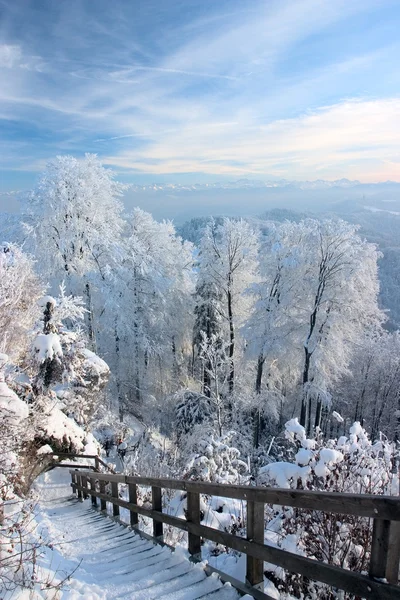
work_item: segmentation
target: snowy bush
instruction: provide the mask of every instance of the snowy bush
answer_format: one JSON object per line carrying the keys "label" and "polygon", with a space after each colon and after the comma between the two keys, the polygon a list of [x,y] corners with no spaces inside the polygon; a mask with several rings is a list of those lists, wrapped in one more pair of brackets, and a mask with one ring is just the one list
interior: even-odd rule
{"label": "snowy bush", "polygon": [[[267,485],[294,489],[299,488],[330,492],[381,494],[399,494],[399,481],[397,473],[393,472],[398,458],[395,446],[387,441],[379,440],[373,443],[358,421],[350,427],[349,435],[332,440],[308,439],[304,429],[295,418],[285,425],[287,439],[296,447],[295,462],[276,462],[260,468],[259,481]],[[291,551],[334,565],[360,572],[365,571],[369,565],[372,526],[369,519],[347,515],[330,514],[312,510],[281,509],[273,517],[274,529],[278,523],[279,546],[284,549],[289,543]],[[302,593],[309,597],[316,593],[321,600],[332,600],[337,597],[334,591],[323,584],[311,582],[298,575],[284,574],[281,569],[275,570],[271,565],[272,578],[278,589],[298,597]],[[348,594],[342,598],[352,598]]]}
{"label": "snowy bush", "polygon": [[205,481],[214,481],[220,483],[240,483],[244,478],[248,471],[248,467],[246,463],[240,459],[240,452],[236,447],[232,445],[232,439],[235,435],[235,432],[231,431],[219,437],[215,437],[211,432],[206,432],[203,427],[197,426],[186,441],[187,452],[192,453],[185,467],[184,478]]}
{"label": "snowy bush", "polygon": [[178,436],[189,433],[195,425],[204,423],[209,425],[213,417],[213,407],[211,399],[200,393],[189,390],[182,390],[177,392],[174,397],[176,401],[175,410],[175,420]]}

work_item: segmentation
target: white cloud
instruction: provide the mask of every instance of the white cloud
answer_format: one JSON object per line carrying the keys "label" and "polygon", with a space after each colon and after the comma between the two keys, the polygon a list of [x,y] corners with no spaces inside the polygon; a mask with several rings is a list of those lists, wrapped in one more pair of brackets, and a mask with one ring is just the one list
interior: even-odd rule
{"label": "white cloud", "polygon": [[162,134],[145,149],[124,152],[119,155],[107,156],[106,162],[115,166],[153,174],[195,172],[239,175],[248,174],[261,175],[269,174],[300,179],[318,177],[334,179],[346,174],[349,178],[368,180],[399,179],[400,153],[400,98],[385,100],[349,100],[302,115],[296,118],[277,120],[262,126],[243,123],[224,123],[216,133],[214,122],[189,128],[183,127],[174,133]]}

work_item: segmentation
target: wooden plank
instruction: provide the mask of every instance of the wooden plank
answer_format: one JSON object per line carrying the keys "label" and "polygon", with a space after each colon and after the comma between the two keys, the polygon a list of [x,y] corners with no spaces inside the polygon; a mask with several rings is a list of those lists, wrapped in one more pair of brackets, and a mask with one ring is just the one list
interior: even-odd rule
{"label": "wooden plank", "polygon": [[76,479],[76,474],[77,473],[74,472],[70,473],[71,477],[71,485],[73,494],[77,493],[76,492],[76,485],[75,487]]}
{"label": "wooden plank", "polygon": [[[106,482],[126,483],[126,476],[121,474],[102,473],[98,473],[97,472],[96,477],[98,480],[102,480]],[[92,473],[88,473],[89,476]]]}
{"label": "wooden plank", "polygon": [[[256,502],[248,501],[247,504],[247,540],[252,542],[253,541],[263,544],[264,542],[264,504]],[[249,584],[263,590],[264,584],[263,561],[247,554],[246,561],[246,579]]]}
{"label": "wooden plank", "polygon": [[66,464],[62,463],[53,462],[53,467],[56,468],[67,468],[72,469],[70,468],[78,469],[95,470],[95,467],[90,465],[71,464],[71,463]]}
{"label": "wooden plank", "polygon": [[[156,512],[162,513],[162,491],[161,487],[156,486],[152,486],[152,507],[153,511],[158,511]],[[157,521],[153,520],[153,533],[154,537],[162,539],[163,535],[163,525],[162,521]]]}
{"label": "wooden plank", "polygon": [[[192,492],[187,492],[187,510],[186,519],[190,522],[196,524],[200,524],[200,494]],[[197,558],[201,558],[201,537],[189,532],[188,539],[188,547],[189,553],[193,556]]]}
{"label": "wooden plank", "polygon": [[[129,503],[137,505],[137,488],[136,484],[132,483],[129,483],[128,486],[129,499]],[[137,527],[139,522],[138,515],[135,511],[130,511],[130,523],[131,527]]]}
{"label": "wooden plank", "polygon": [[92,505],[97,506],[97,497],[91,493],[93,492],[91,491],[96,491],[96,481],[93,477],[89,478],[91,494],[91,501]]}
{"label": "wooden plank", "polygon": [[76,476],[77,482],[76,488],[78,492],[78,500],[83,501],[82,486],[82,481],[81,474],[77,474]]}
{"label": "wooden plank", "polygon": [[112,497],[108,497],[109,501],[112,502],[113,506],[113,516],[119,516],[120,513],[118,501],[119,499],[118,486],[118,482],[116,481],[112,481],[111,486]]}
{"label": "wooden plank", "polygon": [[221,497],[239,499],[291,507],[314,510],[318,510],[329,513],[346,514],[371,518],[376,518],[400,521],[400,498],[391,496],[382,496],[363,494],[348,494],[274,488],[240,486],[205,482],[195,482],[180,480],[133,477],[126,477],[126,482],[146,486],[156,486],[164,488],[195,492],[200,494],[217,495]]}
{"label": "wooden plank", "polygon": [[377,578],[386,578],[386,569],[389,545],[390,523],[388,520],[374,519],[373,524],[373,528],[371,548],[371,554],[369,572],[369,576]]}
{"label": "wooden plank", "polygon": [[393,521],[391,524],[389,538],[389,544],[387,562],[386,575],[386,579],[390,582],[388,583],[398,584],[399,578],[400,554],[400,522]]}
{"label": "wooden plank", "polygon": [[82,474],[81,478],[83,490],[83,498],[84,500],[88,498],[88,476],[87,472],[86,472]]}
{"label": "wooden plank", "polygon": [[[299,573],[311,579],[325,583],[334,588],[342,589],[360,597],[372,600],[400,600],[400,587],[374,580],[370,577],[311,559],[306,558],[280,549],[249,541],[231,534],[202,525],[198,525],[176,517],[131,504],[119,498],[116,503],[120,506],[159,521],[213,541],[267,562],[280,566],[293,573]],[[96,497],[102,497],[98,492]],[[104,499],[110,499],[106,495]]]}
{"label": "wooden plank", "polygon": [[[99,490],[101,494],[105,496],[106,494],[106,482],[102,480],[100,480],[99,483]],[[100,500],[100,509],[101,511],[105,511],[107,510],[106,499],[105,501],[102,497]]]}
{"label": "wooden plank", "polygon": [[64,458],[79,458],[96,459],[97,456],[98,458],[98,455],[81,454],[67,453],[51,453],[47,456],[59,457]]}

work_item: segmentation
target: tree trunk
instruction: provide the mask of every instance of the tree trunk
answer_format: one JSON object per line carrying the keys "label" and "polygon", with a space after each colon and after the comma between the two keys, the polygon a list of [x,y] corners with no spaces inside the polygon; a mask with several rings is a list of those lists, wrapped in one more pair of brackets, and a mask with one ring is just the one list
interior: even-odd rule
{"label": "tree trunk", "polygon": [[[259,408],[255,408],[252,413],[253,427],[253,442],[254,448],[258,448],[260,443],[261,423],[261,414]],[[261,395],[261,389],[263,370],[265,359],[262,353],[260,353],[257,364],[256,383],[255,388],[256,394]]]}
{"label": "tree trunk", "polygon": [[320,428],[321,424],[322,410],[322,400],[320,395],[318,395],[317,400],[316,410],[315,419],[315,429]]}
{"label": "tree trunk", "polygon": [[232,294],[229,283],[227,299],[228,301],[228,309],[229,331],[229,368],[228,383],[229,393],[232,394],[234,390],[234,362],[233,355],[234,357],[235,336],[233,320],[232,303]]}
{"label": "tree trunk", "polygon": [[259,447],[260,439],[261,421],[261,417],[260,410],[256,407],[253,411],[253,444],[254,448],[258,448]]}
{"label": "tree trunk", "polygon": [[116,359],[116,388],[117,392],[118,406],[119,416],[120,422],[123,422],[124,416],[124,406],[123,401],[121,397],[120,382],[120,339],[118,333],[118,325],[117,318],[116,316],[114,326],[115,349]]}
{"label": "tree trunk", "polygon": [[265,359],[262,353],[261,352],[258,358],[257,367],[256,381],[255,390],[257,394],[261,394],[261,388],[262,382],[263,370]]}
{"label": "tree trunk", "polygon": [[211,383],[210,370],[212,366],[209,361],[204,364],[203,369],[203,393],[206,397],[211,398]]}
{"label": "tree trunk", "polygon": [[300,419],[300,424],[304,427],[306,427],[307,413],[307,395],[304,388],[306,383],[308,383],[310,365],[311,353],[309,352],[307,347],[304,347],[305,355],[305,359],[303,371],[303,377],[302,381],[303,385],[302,398],[301,410]]}
{"label": "tree trunk", "polygon": [[93,314],[91,294],[90,286],[89,282],[86,282],[85,289],[86,297],[87,313],[87,322],[88,336],[91,350],[96,352],[96,344],[94,328],[93,319]]}

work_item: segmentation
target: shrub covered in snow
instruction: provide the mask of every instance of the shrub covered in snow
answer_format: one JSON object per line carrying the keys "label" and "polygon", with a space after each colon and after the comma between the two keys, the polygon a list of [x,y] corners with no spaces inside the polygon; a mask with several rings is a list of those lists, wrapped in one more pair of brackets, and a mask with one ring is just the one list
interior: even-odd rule
{"label": "shrub covered in snow", "polygon": [[[286,436],[296,449],[295,462],[275,462],[260,469],[260,481],[267,485],[294,489],[299,488],[331,492],[382,494],[399,494],[399,479],[395,467],[398,457],[395,445],[382,439],[373,443],[358,421],[350,427],[348,436],[326,441],[320,438],[307,439],[305,430],[295,418],[285,424]],[[338,515],[308,510],[281,509],[275,514],[271,523],[278,534],[280,547],[285,548],[289,545],[290,551],[338,566],[360,572],[368,569],[372,531],[369,519],[345,515]],[[303,594],[307,597],[317,597],[324,600],[332,600],[337,597],[333,591],[323,584],[312,582],[298,575],[285,574],[282,569],[274,569],[271,564],[271,577],[278,589],[298,597]],[[344,594],[341,598],[351,598]]]}
{"label": "shrub covered in snow", "polygon": [[188,434],[195,425],[204,423],[208,424],[212,421],[214,409],[211,399],[204,395],[194,391],[188,390],[183,390],[176,393],[174,397],[176,402],[175,409],[175,416],[176,428],[178,435]]}
{"label": "shrub covered in snow", "polygon": [[189,459],[186,464],[184,477],[188,479],[207,481],[215,481],[219,483],[239,483],[243,480],[248,471],[248,466],[244,461],[240,459],[240,452],[236,447],[232,445],[232,440],[235,436],[235,432],[231,431],[219,437],[215,437],[211,432],[204,431],[204,428],[197,426],[194,430],[192,435],[186,440],[187,449],[191,454]]}

